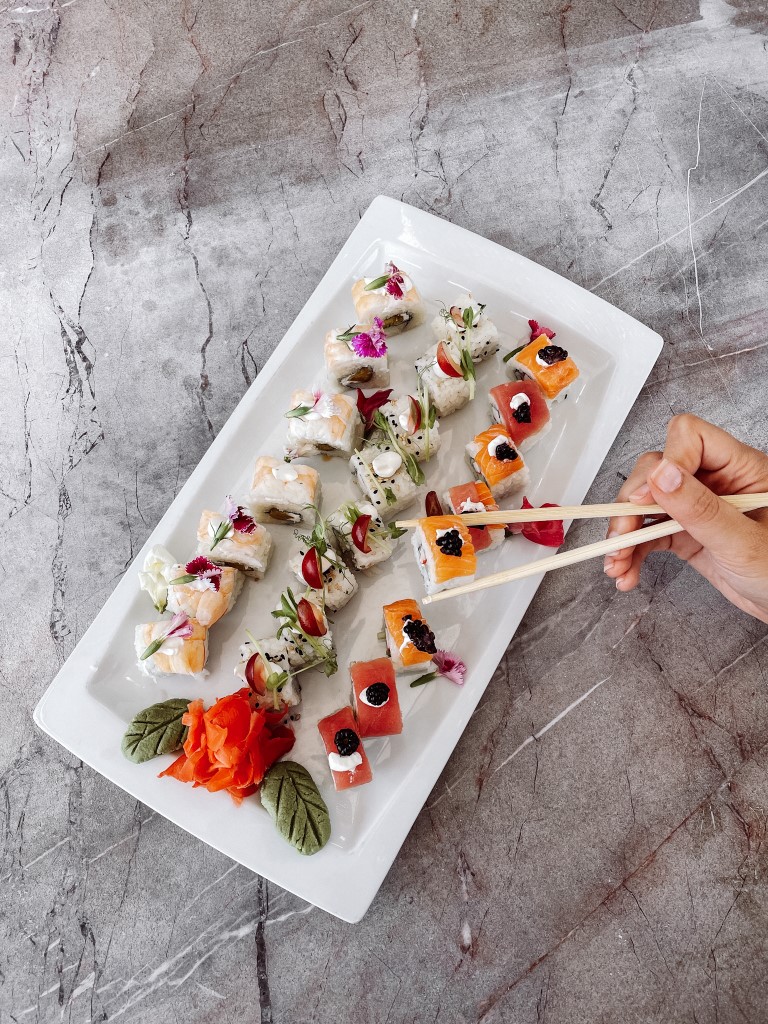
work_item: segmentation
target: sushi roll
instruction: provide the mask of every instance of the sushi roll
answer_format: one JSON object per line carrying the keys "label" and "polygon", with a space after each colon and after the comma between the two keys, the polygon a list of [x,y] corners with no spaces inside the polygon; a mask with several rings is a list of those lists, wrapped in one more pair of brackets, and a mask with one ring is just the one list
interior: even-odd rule
{"label": "sushi roll", "polygon": [[197,554],[218,565],[230,566],[240,570],[246,575],[256,579],[262,579],[268,567],[273,547],[272,539],[266,528],[258,523],[245,509],[228,502],[227,510],[224,515],[207,510],[202,513],[197,532]]}
{"label": "sushi roll", "polygon": [[498,385],[490,390],[490,403],[492,420],[502,423],[513,442],[520,451],[526,451],[541,439],[551,428],[551,419],[548,405],[544,395],[537,383],[531,380],[523,380]]}
{"label": "sushi roll", "polygon": [[470,380],[465,380],[460,369],[460,356],[452,342],[440,342],[430,347],[415,363],[416,370],[433,406],[440,417],[448,416],[464,407],[472,399],[472,386]]}
{"label": "sushi roll", "polygon": [[391,660],[385,657],[366,662],[355,662],[350,665],[354,711],[361,738],[378,737],[401,734],[403,727],[403,722],[396,684],[395,673]]}
{"label": "sushi roll", "polygon": [[[486,484],[480,481],[473,482],[452,487],[445,493],[445,501],[451,513],[458,515],[475,512],[495,511],[499,508]],[[469,532],[476,554],[496,548],[503,542],[505,535],[505,528],[503,524],[477,527],[469,526]]]}
{"label": "sushi roll", "polygon": [[356,569],[364,571],[390,558],[395,551],[395,540],[372,504],[365,502],[356,503],[348,502],[341,506],[328,517],[328,524],[333,531],[341,548],[349,558]]}
{"label": "sushi roll", "polygon": [[467,455],[472,469],[484,480],[494,497],[501,498],[528,485],[531,475],[503,425],[497,424],[478,434],[466,448]]}
{"label": "sushi roll", "polygon": [[210,627],[225,615],[233,607],[242,588],[244,577],[240,571],[229,566],[216,565],[205,557],[199,556],[185,565],[177,565],[168,586],[168,610],[173,613],[183,613],[196,620],[203,626]]}
{"label": "sushi roll", "polygon": [[384,273],[374,278],[363,278],[356,281],[352,288],[352,295],[359,323],[373,323],[374,318],[379,318],[385,331],[390,335],[396,334],[415,326],[423,320],[423,306],[421,298],[411,279],[391,262],[386,265]]}
{"label": "sushi roll", "polygon": [[135,649],[138,659],[138,666],[146,675],[197,675],[203,672],[208,656],[208,628],[183,614],[176,614],[172,619],[138,625],[135,630]]}
{"label": "sushi roll", "polygon": [[469,582],[474,579],[477,567],[477,559],[468,527],[463,523],[460,516],[446,516],[422,518],[413,533],[412,541],[417,563],[422,575],[427,593],[432,594]]}
{"label": "sushi roll", "polygon": [[325,613],[318,599],[306,597],[295,598],[289,587],[281,596],[279,605],[272,614],[276,618],[282,620],[276,636],[286,643],[286,654],[291,670],[296,671],[312,667],[316,667],[329,677],[337,671],[336,654],[332,636]]}
{"label": "sushi roll", "polygon": [[401,455],[389,448],[372,445],[354,453],[350,461],[350,469],[363,495],[375,508],[379,516],[383,518],[392,516],[406,508],[415,501],[420,491],[419,487],[410,476]]}
{"label": "sushi roll", "polygon": [[324,744],[335,788],[338,792],[370,782],[372,778],[371,768],[360,738],[357,725],[350,707],[346,706],[318,721],[318,729]]}
{"label": "sushi roll", "polygon": [[[341,610],[358,591],[359,585],[353,572],[346,566],[332,549],[327,549],[320,559],[321,576],[315,580],[313,569],[305,567],[305,558],[310,548],[302,543],[296,553],[289,559],[288,567],[302,585],[320,589],[315,585],[319,582],[323,586],[325,608],[333,612]],[[316,568],[317,555],[312,564]]]}
{"label": "sushi roll", "polygon": [[579,375],[578,367],[565,349],[553,343],[546,334],[543,333],[533,339],[508,362],[508,370],[523,378],[531,379],[538,383],[546,398],[552,402],[566,398],[570,387]]}
{"label": "sushi roll", "polygon": [[[245,682],[253,692],[258,706],[268,708],[275,708],[275,693],[279,694],[279,700],[289,707],[296,707],[301,702],[301,688],[299,682],[291,673],[287,643],[281,638],[269,637],[258,640],[254,643],[249,640],[240,646],[240,660],[234,670],[235,676]],[[267,685],[268,677],[273,674],[284,675],[285,679],[276,689],[270,689]]]}
{"label": "sushi roll", "polygon": [[485,304],[473,302],[470,293],[464,293],[450,309],[442,309],[432,322],[433,333],[438,341],[459,340],[467,346],[474,362],[480,362],[499,351],[499,341],[498,330],[485,312]]}
{"label": "sushi roll", "polygon": [[256,462],[247,504],[257,522],[286,524],[313,523],[312,508],[320,505],[321,485],[319,474],[313,467],[301,465],[287,465],[284,460],[262,455]]}
{"label": "sushi roll", "polygon": [[[402,395],[391,399],[381,407],[380,411],[397,443],[403,450],[412,455],[419,462],[427,460],[439,451],[441,443],[438,421],[435,417],[435,411],[429,410],[425,416],[423,403],[410,395]],[[431,412],[432,423],[429,422]]]}
{"label": "sushi roll", "polygon": [[345,394],[326,394],[300,389],[292,392],[291,407],[285,416],[289,419],[288,434],[284,450],[286,458],[290,460],[301,457],[326,454],[349,458],[362,441],[363,426],[355,398]]}
{"label": "sushi roll", "polygon": [[381,327],[382,321],[378,317],[371,327],[350,327],[346,331],[332,330],[326,334],[324,349],[325,364],[329,378],[345,388],[382,388],[388,386],[390,377],[385,333]]}
{"label": "sushi roll", "polygon": [[388,654],[396,671],[404,674],[428,672],[433,667],[432,657],[437,651],[435,636],[424,619],[416,601],[412,599],[404,599],[383,607],[385,641]]}

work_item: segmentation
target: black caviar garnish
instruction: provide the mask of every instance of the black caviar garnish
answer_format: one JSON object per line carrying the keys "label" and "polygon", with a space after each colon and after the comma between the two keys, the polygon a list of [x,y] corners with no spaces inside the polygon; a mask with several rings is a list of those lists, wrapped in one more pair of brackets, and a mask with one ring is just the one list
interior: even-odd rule
{"label": "black caviar garnish", "polygon": [[513,418],[518,424],[531,423],[531,407],[529,402],[524,402],[516,408],[512,409],[512,414]]}
{"label": "black caviar garnish", "polygon": [[386,683],[378,682],[367,687],[364,692],[367,702],[372,706],[380,707],[387,703],[389,699],[390,689]]}
{"label": "black caviar garnish", "polygon": [[498,461],[515,461],[518,457],[518,453],[508,442],[505,441],[495,447],[494,456]]}
{"label": "black caviar garnish", "polygon": [[435,654],[437,649],[434,634],[425,622],[419,619],[415,619],[410,615],[406,615],[404,618],[403,632],[417,650],[423,653]]}
{"label": "black caviar garnish", "polygon": [[458,530],[452,529],[436,538],[436,544],[443,554],[457,557],[461,556],[462,550],[462,540]]}
{"label": "black caviar garnish", "polygon": [[552,365],[558,362],[563,361],[568,358],[568,352],[559,346],[555,345],[547,345],[538,350],[537,356],[548,365]]}
{"label": "black caviar garnish", "polygon": [[352,729],[345,728],[336,732],[334,739],[338,752],[341,756],[350,756],[356,752],[360,744],[360,740],[358,736]]}

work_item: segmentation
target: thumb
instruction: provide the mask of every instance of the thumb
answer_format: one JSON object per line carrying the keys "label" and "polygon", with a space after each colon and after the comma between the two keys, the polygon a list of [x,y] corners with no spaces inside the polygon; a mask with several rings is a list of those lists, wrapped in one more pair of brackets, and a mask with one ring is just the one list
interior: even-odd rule
{"label": "thumb", "polygon": [[732,506],[725,502],[694,476],[669,459],[663,459],[649,476],[648,482],[655,501],[674,519],[680,523],[691,537],[717,557],[725,558],[730,561],[738,551],[741,542],[748,543],[754,523]]}

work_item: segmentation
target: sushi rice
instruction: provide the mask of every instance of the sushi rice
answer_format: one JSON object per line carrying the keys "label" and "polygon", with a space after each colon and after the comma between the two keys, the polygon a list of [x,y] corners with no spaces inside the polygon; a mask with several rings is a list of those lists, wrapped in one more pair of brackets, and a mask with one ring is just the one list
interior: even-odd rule
{"label": "sushi rice", "polygon": [[413,401],[409,395],[402,395],[391,399],[381,407],[381,413],[390,424],[400,446],[420,462],[432,457],[439,451],[441,443],[439,428],[439,421],[435,420],[434,425],[427,430],[425,424],[421,424],[418,430],[412,433],[407,430],[413,416]]}
{"label": "sushi rice", "polygon": [[419,496],[421,489],[411,478],[402,462],[393,473],[380,469],[378,473],[374,468],[374,463],[379,466],[379,457],[385,453],[390,456],[397,455],[387,446],[370,445],[355,453],[350,460],[350,469],[357,484],[363,494],[375,508],[378,515],[383,518],[390,518],[411,505]]}
{"label": "sushi rice", "polygon": [[301,465],[287,465],[284,460],[268,456],[262,456],[256,459],[250,493],[247,499],[247,504],[254,518],[261,523],[277,523],[294,525],[301,523],[312,524],[314,516],[312,507],[319,507],[321,499],[321,483],[319,474],[313,467]]}
{"label": "sushi rice", "polygon": [[[352,562],[356,569],[364,571],[389,559],[395,551],[396,542],[387,530],[382,519],[372,504],[364,501],[359,503],[349,502],[341,506],[330,515],[327,521],[343,551]],[[371,550],[367,553],[360,550],[352,541],[352,528],[358,517],[366,515],[371,517],[367,535],[367,543]]]}
{"label": "sushi rice", "polygon": [[251,533],[242,532],[232,529],[224,539],[218,541],[213,549],[211,547],[217,530],[227,519],[219,513],[207,510],[202,513],[197,532],[198,543],[196,553],[219,565],[231,566],[240,570],[248,576],[257,579],[262,579],[267,570],[273,549],[272,537],[264,526],[257,523]]}
{"label": "sushi rice", "polygon": [[[349,602],[359,589],[359,584],[353,572],[342,563],[338,555],[333,550],[329,549],[321,559],[321,568],[325,585],[324,596],[325,609],[333,612],[341,610]],[[306,545],[301,545],[298,550],[289,560],[288,567],[302,585],[306,587],[306,582],[302,574],[302,562],[307,550]]]}
{"label": "sushi rice", "polygon": [[[289,678],[279,690],[281,700],[292,708],[301,702],[301,687],[297,678],[291,675],[291,667],[288,657],[288,645],[282,638],[268,637],[257,641],[258,650],[264,655],[271,671],[289,673]],[[256,645],[247,640],[240,647],[240,660],[234,670],[235,676],[247,684],[246,667],[251,657],[257,653]],[[262,693],[256,692],[257,704],[269,708],[275,706],[272,692],[264,688]]]}
{"label": "sushi rice", "polygon": [[310,390],[300,389],[292,393],[290,410],[306,408],[306,412],[301,415],[289,417],[287,438],[284,450],[287,459],[318,455],[328,455],[348,458],[362,442],[363,426],[357,407],[356,399],[346,394],[324,394],[317,398]]}
{"label": "sushi rice", "polygon": [[[325,339],[324,350],[325,365],[329,378],[339,385],[346,388],[383,388],[389,385],[390,377],[387,352],[379,357],[358,355],[347,341],[338,337],[345,332],[334,329],[328,332]],[[354,328],[360,332],[367,331],[365,327]]]}
{"label": "sushi rice", "polygon": [[[435,338],[439,341],[463,341],[467,343],[473,362],[481,362],[499,351],[499,337],[497,328],[487,315],[482,305],[474,301],[469,293],[463,293],[449,310],[444,310],[433,319],[432,326]],[[468,331],[463,321],[464,310],[470,307],[473,311],[472,327]],[[461,323],[457,322],[453,314],[455,310]]]}
{"label": "sushi rice", "polygon": [[139,669],[145,674],[154,676],[179,674],[199,677],[207,674],[204,670],[208,655],[208,628],[193,620],[189,620],[193,631],[186,637],[175,636],[166,640],[156,652],[146,659],[140,660],[143,654],[151,643],[163,636],[169,625],[169,620],[161,620],[156,622],[143,624],[136,626],[134,640]]}
{"label": "sushi rice", "polygon": [[[415,363],[415,368],[427,390],[431,402],[440,417],[445,417],[460,410],[469,403],[471,396],[470,383],[462,378],[446,376],[437,363],[437,343],[428,349]],[[459,360],[451,346],[451,353]]]}

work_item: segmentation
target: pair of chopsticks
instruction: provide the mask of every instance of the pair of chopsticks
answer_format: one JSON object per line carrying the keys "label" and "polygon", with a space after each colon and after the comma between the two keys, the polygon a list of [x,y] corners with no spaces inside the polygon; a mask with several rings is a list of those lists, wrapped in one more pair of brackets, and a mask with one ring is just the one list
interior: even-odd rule
{"label": "pair of chopsticks", "polygon": [[[424,598],[424,603],[431,603],[516,581],[594,558],[604,556],[646,542],[682,532],[684,528],[674,520],[666,519],[627,534],[586,545],[580,548],[560,553],[511,569],[498,572]],[[637,505],[627,502],[592,505],[493,511],[462,514],[461,519],[468,526],[506,525],[516,523],[602,518],[606,517],[666,515],[659,505]],[[740,511],[747,512],[768,507],[768,492],[727,496],[721,498]],[[398,528],[416,528],[421,520],[412,519],[397,522]]]}

